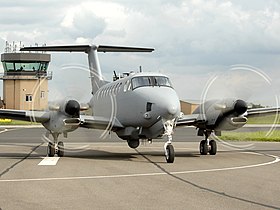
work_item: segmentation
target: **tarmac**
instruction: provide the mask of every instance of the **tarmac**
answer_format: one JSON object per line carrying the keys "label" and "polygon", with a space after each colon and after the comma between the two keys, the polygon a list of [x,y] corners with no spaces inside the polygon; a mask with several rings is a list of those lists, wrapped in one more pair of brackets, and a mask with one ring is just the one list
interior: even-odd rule
{"label": "tarmac", "polygon": [[[163,150],[164,140],[156,140],[151,144],[145,141],[136,149],[129,148],[126,142],[117,138],[115,134],[108,134],[101,131],[85,129],[79,129],[69,134],[67,139],[61,136],[66,148],[65,157],[46,158],[47,139],[43,134],[45,129],[38,127],[0,127],[0,210],[17,209],[170,209],[280,209],[280,143],[264,142],[226,142],[218,141],[218,153],[214,156],[201,156],[197,148],[202,137],[197,137],[195,128],[184,128],[176,129],[173,143],[176,153],[175,163],[171,164],[166,163]],[[245,129],[259,129],[250,127]]]}

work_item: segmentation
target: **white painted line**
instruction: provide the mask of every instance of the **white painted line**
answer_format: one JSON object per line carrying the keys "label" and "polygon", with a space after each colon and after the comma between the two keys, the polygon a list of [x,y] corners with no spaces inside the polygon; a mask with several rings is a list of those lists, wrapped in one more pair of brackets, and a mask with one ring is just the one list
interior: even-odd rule
{"label": "white painted line", "polygon": [[259,153],[253,152],[241,152],[239,153],[250,154],[261,156],[262,156],[264,155]]}
{"label": "white painted line", "polygon": [[0,134],[8,131],[9,130],[5,128],[3,131],[0,131]]}
{"label": "white painted line", "polygon": [[130,174],[110,175],[101,175],[91,176],[71,177],[63,177],[43,178],[39,178],[13,179],[1,180],[0,178],[0,183],[3,182],[22,182],[43,181],[49,181],[70,180],[79,180],[94,179],[98,179],[125,178],[134,177],[155,176],[159,176],[172,174],[173,175],[187,174],[196,173],[215,172],[222,171],[237,170],[251,168],[265,166],[273,164],[280,162],[280,157],[272,155],[267,154],[263,154],[271,157],[275,160],[258,164],[249,165],[232,167],[220,168],[209,169],[193,170],[186,171],[168,172],[170,173],[162,172],[149,173],[135,174]]}
{"label": "white painted line", "polygon": [[46,157],[37,165],[44,166],[51,166],[56,165],[58,161],[60,158],[61,157]]}

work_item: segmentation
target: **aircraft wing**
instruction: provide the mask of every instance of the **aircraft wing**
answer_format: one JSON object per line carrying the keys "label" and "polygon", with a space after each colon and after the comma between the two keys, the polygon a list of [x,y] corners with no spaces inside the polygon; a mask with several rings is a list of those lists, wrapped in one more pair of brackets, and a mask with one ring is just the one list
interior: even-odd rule
{"label": "aircraft wing", "polygon": [[120,128],[124,128],[124,127],[116,118],[110,119],[103,117],[94,116],[84,115],[80,115],[80,118],[81,122],[80,127],[98,129],[103,129],[114,130]]}
{"label": "aircraft wing", "polygon": [[177,128],[179,126],[196,126],[196,125],[204,123],[206,120],[206,116],[203,114],[192,114],[188,115],[184,115],[178,119],[176,124]]}
{"label": "aircraft wing", "polygon": [[[200,125],[206,122],[207,120],[206,115],[202,114],[191,114],[189,115],[184,115],[180,118],[177,121],[176,126],[195,126]],[[244,116],[249,118],[252,117],[261,117],[276,114],[280,113],[280,108],[275,107],[273,108],[264,108],[248,109]]]}
{"label": "aircraft wing", "polygon": [[42,123],[47,121],[50,119],[49,112],[41,111],[30,111],[20,110],[4,109],[0,109],[0,118],[4,118],[16,120],[20,120],[34,122]]}
{"label": "aircraft wing", "polygon": [[247,113],[245,113],[245,116],[248,117],[258,117],[270,115],[277,114],[280,112],[280,108],[275,107],[273,108],[263,108],[249,109],[248,108]]}

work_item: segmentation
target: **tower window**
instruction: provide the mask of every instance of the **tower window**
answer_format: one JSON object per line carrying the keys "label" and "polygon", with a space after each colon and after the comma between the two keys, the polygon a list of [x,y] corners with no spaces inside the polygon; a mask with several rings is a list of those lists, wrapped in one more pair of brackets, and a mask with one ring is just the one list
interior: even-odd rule
{"label": "tower window", "polygon": [[45,91],[41,91],[40,97],[42,98],[40,99],[44,99],[45,97]]}
{"label": "tower window", "polygon": [[32,100],[32,95],[30,94],[26,94],[26,100],[27,102],[31,102]]}

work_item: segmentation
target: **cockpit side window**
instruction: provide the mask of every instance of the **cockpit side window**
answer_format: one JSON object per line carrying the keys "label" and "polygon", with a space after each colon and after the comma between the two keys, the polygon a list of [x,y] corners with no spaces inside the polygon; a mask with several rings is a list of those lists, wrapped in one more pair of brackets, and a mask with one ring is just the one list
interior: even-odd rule
{"label": "cockpit side window", "polygon": [[145,76],[141,77],[138,77],[132,78],[132,88],[134,89],[138,87],[148,86],[152,86],[153,85],[152,80],[152,78],[150,77]]}
{"label": "cockpit side window", "polygon": [[141,77],[136,77],[132,78],[131,82],[132,84],[132,89],[139,88],[137,87],[152,86],[161,86],[172,87],[172,85],[169,79],[169,78],[162,76],[139,76]]}
{"label": "cockpit side window", "polygon": [[172,87],[170,80],[166,77],[158,76],[156,77],[155,78],[155,86],[163,86]]}

